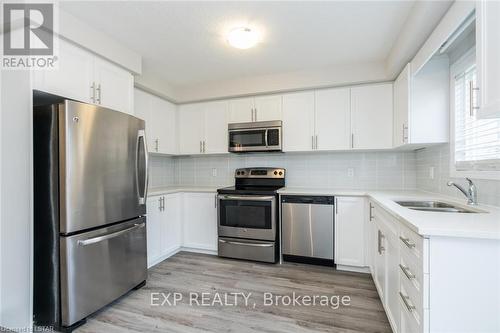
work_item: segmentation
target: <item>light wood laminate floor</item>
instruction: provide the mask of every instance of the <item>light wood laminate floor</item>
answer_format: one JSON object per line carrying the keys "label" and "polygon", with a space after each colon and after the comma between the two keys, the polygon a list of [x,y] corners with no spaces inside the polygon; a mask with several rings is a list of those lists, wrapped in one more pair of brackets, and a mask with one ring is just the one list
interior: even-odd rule
{"label": "light wood laminate floor", "polygon": [[[180,252],[149,270],[147,285],[139,290],[130,293],[89,318],[87,323],[76,331],[77,333],[91,332],[241,332],[392,332],[370,275],[337,271],[332,268],[288,263],[281,265],[274,265],[219,258],[214,256],[184,252]],[[350,306],[341,306],[337,309],[317,304],[316,306],[264,306],[264,296],[267,292],[276,295],[304,295],[351,296]],[[210,293],[212,301],[215,294],[231,293],[234,292],[251,293],[247,307],[240,296],[238,306],[219,306],[207,307],[190,303],[189,294],[195,292],[201,302],[201,293]],[[183,299],[175,306],[151,306],[151,293],[163,293],[175,292],[182,293]],[[172,295],[169,302],[173,303]]]}

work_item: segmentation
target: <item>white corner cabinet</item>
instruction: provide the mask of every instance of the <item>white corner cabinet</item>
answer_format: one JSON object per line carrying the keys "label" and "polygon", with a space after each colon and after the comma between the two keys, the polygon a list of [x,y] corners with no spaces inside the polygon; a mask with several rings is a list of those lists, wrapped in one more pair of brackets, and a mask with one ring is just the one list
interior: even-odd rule
{"label": "white corner cabinet", "polygon": [[281,95],[265,95],[261,96],[233,99],[229,100],[229,122],[234,123],[263,121],[282,120],[282,99]]}
{"label": "white corner cabinet", "polygon": [[177,106],[163,99],[136,88],[134,91],[134,112],[135,116],[144,120],[146,124],[146,134],[148,145],[148,151],[151,153],[173,155],[178,154],[177,135]]}
{"label": "white corner cabinet", "polygon": [[181,105],[179,108],[179,117],[178,121],[179,135],[179,153],[192,155],[195,154],[219,154],[228,153],[228,101],[216,101],[210,102]]}
{"label": "white corner cabinet", "polygon": [[414,149],[430,144],[448,142],[449,134],[449,59],[445,56],[430,59],[416,74],[412,75],[411,62],[405,67],[394,83],[394,116],[393,137],[394,147],[408,147]]}
{"label": "white corner cabinet", "polygon": [[393,104],[393,91],[392,83],[383,83],[345,88],[338,88],[292,93],[283,95],[283,133],[284,151],[307,151],[365,149],[385,149],[392,148]]}
{"label": "white corner cabinet", "polygon": [[38,90],[88,103],[99,105],[115,110],[131,114],[133,114],[133,89],[134,82],[132,74],[119,66],[112,63],[61,38],[59,42],[59,58],[58,69],[52,70],[43,70],[33,71],[33,88]]}
{"label": "white corner cabinet", "polygon": [[[365,256],[365,211],[366,199],[363,197],[335,197],[335,251],[334,249],[335,262],[337,265],[356,267],[366,267]],[[345,267],[341,269],[349,269]]]}
{"label": "white corner cabinet", "polygon": [[500,118],[500,21],[500,1],[494,1],[480,0],[476,2],[476,57],[478,73],[478,94],[479,109],[477,114],[479,118]]}
{"label": "white corner cabinet", "polygon": [[182,249],[191,251],[215,254],[217,250],[217,222],[216,193],[186,192],[178,192],[180,193],[164,194],[150,196],[147,201],[147,215],[146,219],[147,233],[147,245],[148,267],[155,265]]}

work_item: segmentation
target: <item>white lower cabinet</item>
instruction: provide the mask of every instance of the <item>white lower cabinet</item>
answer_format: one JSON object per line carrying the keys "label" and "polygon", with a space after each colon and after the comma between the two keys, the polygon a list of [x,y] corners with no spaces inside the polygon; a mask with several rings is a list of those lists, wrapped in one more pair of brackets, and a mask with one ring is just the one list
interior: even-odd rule
{"label": "white lower cabinet", "polygon": [[364,235],[365,215],[365,197],[336,197],[335,208],[335,264],[340,265],[362,267],[366,266],[364,245],[365,243]]}
{"label": "white lower cabinet", "polygon": [[183,246],[187,248],[191,248],[199,250],[213,251],[217,251],[217,208],[216,193],[184,193],[184,206],[183,227],[184,233],[183,242]]}
{"label": "white lower cabinet", "polygon": [[167,257],[180,248],[182,239],[182,194],[170,194],[149,197],[147,201],[147,247],[148,267],[151,267]]}

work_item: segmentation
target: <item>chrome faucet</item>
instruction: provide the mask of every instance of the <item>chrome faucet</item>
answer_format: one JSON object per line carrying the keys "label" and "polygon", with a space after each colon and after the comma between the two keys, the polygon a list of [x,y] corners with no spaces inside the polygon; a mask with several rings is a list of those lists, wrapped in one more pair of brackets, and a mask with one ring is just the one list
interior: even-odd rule
{"label": "chrome faucet", "polygon": [[470,205],[477,205],[477,188],[470,178],[466,178],[467,181],[469,185],[469,187],[467,191],[462,186],[450,181],[446,184],[449,186],[454,186],[464,194],[468,200],[467,199],[467,204]]}

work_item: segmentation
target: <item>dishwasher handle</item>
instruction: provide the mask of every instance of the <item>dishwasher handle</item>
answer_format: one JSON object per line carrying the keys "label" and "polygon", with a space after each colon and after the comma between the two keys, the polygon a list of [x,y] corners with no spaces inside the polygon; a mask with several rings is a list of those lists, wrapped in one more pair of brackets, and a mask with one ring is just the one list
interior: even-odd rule
{"label": "dishwasher handle", "polygon": [[281,196],[281,202],[284,203],[306,204],[313,204],[334,205],[334,197],[332,196],[303,196],[291,195]]}

